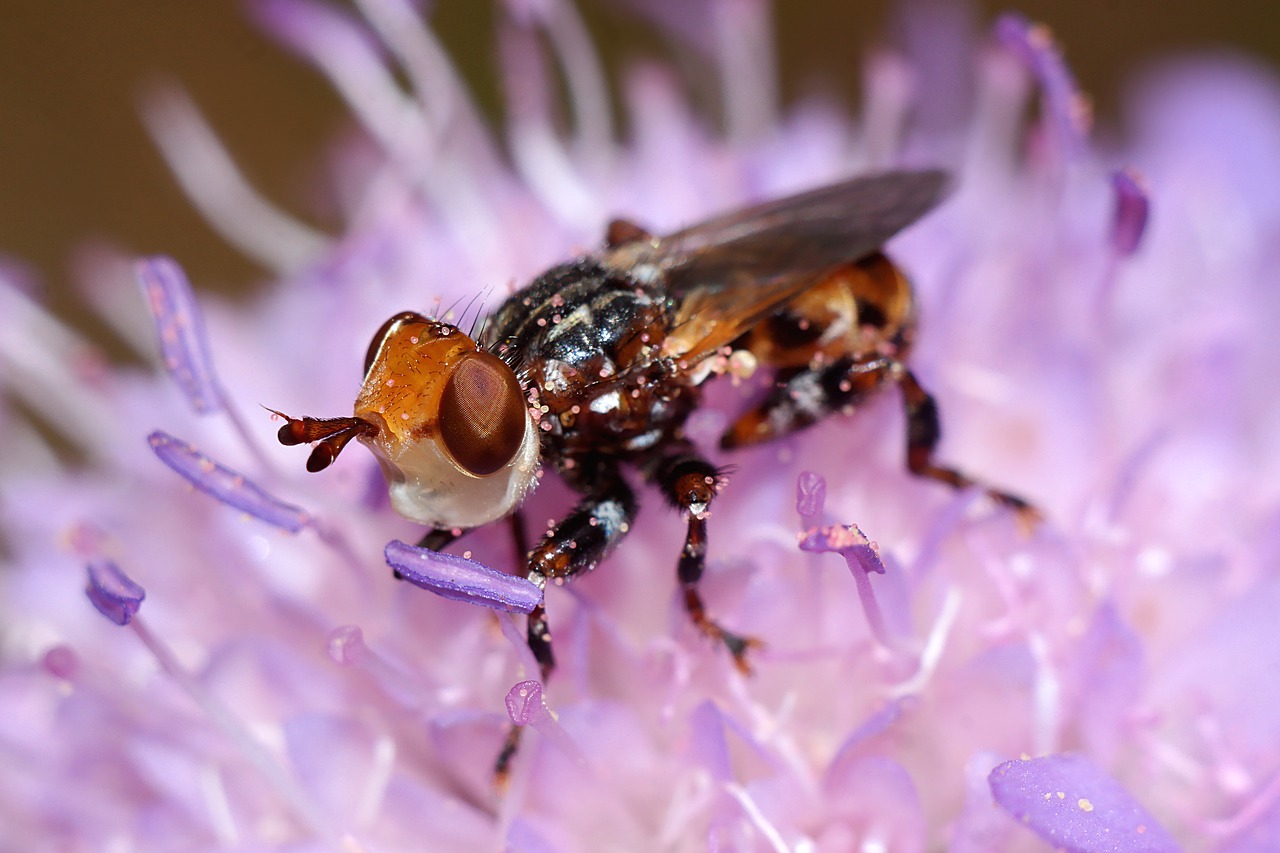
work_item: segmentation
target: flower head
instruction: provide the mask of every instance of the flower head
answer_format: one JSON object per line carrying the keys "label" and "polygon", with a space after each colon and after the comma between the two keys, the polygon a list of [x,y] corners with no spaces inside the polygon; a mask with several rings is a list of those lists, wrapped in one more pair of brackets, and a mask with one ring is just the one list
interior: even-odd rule
{"label": "flower head", "polygon": [[[277,273],[278,282],[250,309],[196,299],[175,261],[101,265],[89,297],[157,369],[113,369],[14,282],[0,287],[5,436],[0,711],[0,807],[7,841],[18,847],[345,846],[354,849],[687,849],[1036,850],[1047,841],[1068,850],[1271,849],[1280,843],[1280,645],[1275,630],[1280,406],[1274,385],[1280,126],[1280,86],[1269,71],[1222,60],[1180,64],[1135,87],[1133,138],[1111,148],[1090,142],[1079,91],[1045,31],[1005,17],[980,44],[935,27],[909,51],[870,62],[866,113],[856,120],[823,103],[777,112],[763,3],[632,3],[719,69],[726,130],[700,118],[667,68],[634,67],[622,81],[629,136],[618,142],[592,43],[567,0],[509,1],[499,34],[508,106],[501,140],[492,136],[414,3],[359,0],[360,19],[313,0],[262,0],[251,5],[261,24],[332,80],[360,126],[337,150],[331,178],[347,222],[340,236],[318,236],[256,197],[180,93],[158,98],[148,117],[166,155],[213,224]],[[433,561],[402,545],[422,533],[392,511],[374,458],[351,452],[319,475],[271,439],[273,410],[347,412],[370,337],[386,318],[409,307],[467,324],[550,264],[598,245],[608,218],[621,213],[660,233],[728,208],[890,164],[949,166],[958,178],[955,197],[889,246],[916,282],[922,320],[911,368],[937,397],[946,429],[942,457],[1033,500],[1046,518],[1031,534],[973,490],[955,492],[905,472],[902,409],[893,391],[798,436],[741,453],[708,521],[710,558],[702,595],[725,625],[763,638],[750,678],[687,624],[674,575],[684,523],[647,492],[634,531],[597,571],[563,588],[526,583],[505,528],[491,524]],[[720,380],[687,425],[691,440],[710,448],[755,387]],[[926,116],[941,60],[960,56],[975,91],[971,115]],[[546,602],[560,669],[542,685],[518,616]],[[527,730],[504,796],[494,797],[492,764],[512,722]],[[523,506],[536,523],[565,513],[570,492],[549,475]],[[68,465],[8,402],[21,399],[84,460]],[[557,104],[554,64],[567,83],[568,105]]]}

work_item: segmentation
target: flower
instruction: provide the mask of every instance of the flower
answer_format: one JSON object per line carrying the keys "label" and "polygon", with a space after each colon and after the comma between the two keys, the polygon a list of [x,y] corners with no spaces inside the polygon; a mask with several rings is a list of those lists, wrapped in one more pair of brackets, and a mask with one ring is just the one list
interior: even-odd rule
{"label": "flower", "polygon": [[[1153,71],[1134,91],[1128,142],[1094,144],[1071,73],[1043,30],[1007,16],[978,44],[927,19],[915,19],[909,52],[872,57],[861,120],[819,102],[778,113],[755,58],[768,55],[767,10],[760,2],[632,3],[719,70],[726,132],[699,117],[669,70],[645,64],[624,77],[627,142],[616,142],[596,55],[565,0],[510,0],[500,33],[507,101],[504,156],[425,23],[405,0],[361,0],[361,20],[311,0],[265,0],[252,6],[264,27],[330,77],[360,123],[334,156],[333,189],[348,226],[336,239],[314,234],[256,197],[181,94],[163,95],[148,116],[167,157],[209,217],[236,244],[279,271],[277,284],[250,309],[196,299],[176,262],[146,258],[136,268],[146,300],[129,302],[134,268],[103,258],[86,296],[158,370],[114,368],[46,311],[8,266],[0,296],[4,453],[0,785],[6,843],[18,848],[638,849],[1019,850],[1254,850],[1280,847],[1280,713],[1277,556],[1276,276],[1280,269],[1280,88],[1272,71],[1218,58]],[[259,402],[290,412],[344,412],[355,394],[368,336],[386,316],[409,307],[478,318],[509,286],[598,241],[603,221],[621,211],[661,232],[730,206],[895,163],[952,166],[959,180],[954,198],[890,247],[917,282],[923,319],[912,367],[939,399],[947,434],[942,457],[1034,500],[1047,519],[1031,534],[977,496],[911,478],[901,466],[904,423],[893,392],[798,437],[742,453],[711,518],[706,600],[725,624],[763,638],[751,678],[693,631],[677,602],[674,567],[683,524],[650,496],[634,532],[598,572],[546,595],[561,668],[544,686],[511,611],[532,607],[518,583],[497,590],[498,615],[392,581],[388,566],[419,533],[391,511],[373,459],[349,452],[329,472],[308,476],[297,453],[274,445]],[[465,556],[422,572],[423,583],[463,596],[501,584],[474,566],[514,567],[510,543],[498,524],[465,538]],[[724,381],[689,424],[697,442],[714,441],[745,393]],[[509,720],[530,728],[504,797],[495,797],[490,772]],[[928,113],[943,78],[972,83],[972,111]],[[526,505],[535,521],[563,513],[570,495],[549,476]],[[564,73],[572,123],[558,124],[551,61]],[[80,463],[49,449],[47,430],[60,434]],[[149,312],[159,346],[137,325]],[[39,433],[11,400],[45,422]],[[1022,120],[1038,91],[1038,119]]]}

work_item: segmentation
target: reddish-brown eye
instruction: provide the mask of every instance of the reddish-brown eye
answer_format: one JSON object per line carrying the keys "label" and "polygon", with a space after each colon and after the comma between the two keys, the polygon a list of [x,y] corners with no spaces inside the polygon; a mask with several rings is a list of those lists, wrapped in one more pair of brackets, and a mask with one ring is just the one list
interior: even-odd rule
{"label": "reddish-brown eye", "polygon": [[526,416],[522,390],[511,368],[495,356],[488,353],[469,353],[458,365],[444,386],[440,407],[440,429],[445,446],[458,464],[476,476],[485,476],[500,470],[514,458],[523,441],[526,424]]}

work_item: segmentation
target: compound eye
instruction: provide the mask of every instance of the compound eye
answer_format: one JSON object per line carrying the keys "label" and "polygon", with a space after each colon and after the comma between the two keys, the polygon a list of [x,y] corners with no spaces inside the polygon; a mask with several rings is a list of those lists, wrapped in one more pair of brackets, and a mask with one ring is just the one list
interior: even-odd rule
{"label": "compound eye", "polygon": [[459,363],[446,383],[441,397],[439,422],[444,445],[457,463],[473,475],[486,476],[499,471],[515,457],[523,442],[527,417],[521,388],[512,369],[498,358],[488,353],[470,353]]}
{"label": "compound eye", "polygon": [[377,355],[390,331],[398,324],[405,321],[427,323],[427,319],[418,313],[410,311],[403,311],[389,318],[379,329],[372,338],[367,352],[364,367],[364,373],[367,377]]}

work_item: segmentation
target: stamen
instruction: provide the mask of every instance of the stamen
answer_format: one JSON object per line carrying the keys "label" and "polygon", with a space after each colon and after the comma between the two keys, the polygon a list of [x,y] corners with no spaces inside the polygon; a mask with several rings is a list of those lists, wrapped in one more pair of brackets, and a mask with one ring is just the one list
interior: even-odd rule
{"label": "stamen", "polygon": [[563,729],[544,702],[542,685],[533,679],[514,684],[504,700],[512,723],[518,726],[530,726],[549,742],[555,746],[581,770],[590,774],[590,765],[584,753]]}
{"label": "stamen", "polygon": [[148,442],[157,457],[196,488],[224,503],[267,523],[295,534],[310,524],[310,516],[305,510],[282,501],[267,493],[243,475],[214,461],[188,444],[158,429],[149,435]]}
{"label": "stamen", "polygon": [[484,152],[470,151],[471,156],[482,154],[486,160],[495,160],[491,140],[467,87],[444,49],[414,4],[401,0],[356,0],[357,6],[402,64],[435,135],[454,131],[460,124],[465,129],[467,142],[484,144]]}
{"label": "stamen", "polygon": [[776,57],[777,52],[772,29],[770,4],[761,0],[712,0],[711,5],[721,88],[724,104],[726,129],[729,140],[740,143],[756,139],[769,128],[777,127],[778,106]]}
{"label": "stamen", "polygon": [[748,819],[761,834],[775,853],[789,853],[793,848],[787,844],[779,829],[773,824],[755,802],[747,790],[737,783],[727,784],[725,790],[739,805]]}
{"label": "stamen", "polygon": [[112,459],[120,418],[106,403],[102,391],[111,388],[111,375],[102,371],[103,356],[96,348],[9,282],[0,280],[0,386],[8,389],[59,431],[60,435],[81,451],[97,460]]}
{"label": "stamen", "polygon": [[514,163],[521,177],[541,202],[562,221],[581,228],[601,219],[598,194],[592,192],[581,175],[575,158],[555,128],[550,92],[554,92],[540,46],[533,34],[519,27],[507,26],[501,34],[502,78],[508,121],[508,137]]}
{"label": "stamen", "polygon": [[146,594],[144,589],[125,574],[115,563],[105,560],[94,560],[87,565],[88,583],[85,590],[87,597],[97,610],[115,624],[123,626],[129,624],[137,613]]}
{"label": "stamen", "polygon": [[821,524],[825,504],[826,490],[826,481],[821,475],[810,471],[804,471],[797,478],[797,490],[796,509],[801,518],[804,529],[811,529]]}
{"label": "stamen", "polygon": [[844,557],[854,581],[872,634],[879,644],[892,649],[894,645],[869,579],[869,573],[885,574],[886,570],[875,547],[855,524],[813,528],[801,534],[800,550],[812,553],[837,553]]}
{"label": "stamen", "polygon": [[210,225],[230,244],[269,269],[284,272],[296,270],[321,254],[328,240],[326,236],[291,216],[264,198],[248,181],[185,91],[173,84],[148,92],[143,100],[142,117],[149,133],[184,192]]}
{"label": "stamen", "polygon": [[332,837],[333,833],[326,820],[313,806],[296,783],[270,755],[238,719],[233,716],[206,688],[181,666],[172,650],[150,631],[136,615],[145,596],[143,588],[130,579],[117,565],[108,561],[94,561],[87,566],[89,582],[85,592],[98,611],[118,625],[129,625],[160,666],[261,773],[291,807],[311,832],[321,838]]}
{"label": "stamen", "polygon": [[988,777],[993,796],[998,805],[1055,847],[1076,850],[1150,851],[1154,853],[1171,853],[1182,849],[1123,786],[1082,755],[1058,754],[1038,758],[1010,761],[996,767]]}
{"label": "stamen", "polygon": [[405,94],[384,61],[384,53],[364,26],[334,6],[302,0],[262,0],[250,5],[259,23],[275,38],[317,68],[327,78],[357,118],[408,179],[409,188],[422,193],[441,210],[440,223],[452,232],[473,269],[458,273],[484,280],[509,267],[510,251],[489,198],[482,191],[490,175],[476,170],[490,166],[491,160],[467,159],[471,152],[464,146],[453,159],[442,159],[430,123],[415,101]]}
{"label": "stamen", "polygon": [[202,313],[183,269],[172,258],[157,256],[139,260],[135,266],[135,272],[153,318],[164,367],[199,415],[216,414],[224,409],[226,401],[212,362]]}
{"label": "stamen", "polygon": [[1092,109],[1087,99],[1080,91],[1070,70],[1046,26],[1032,23],[1018,14],[1009,13],[999,17],[993,29],[998,42],[1024,62],[1040,84],[1045,100],[1046,119],[1054,125],[1065,154],[1069,156],[1079,154],[1085,149],[1092,120]]}
{"label": "stamen", "polygon": [[605,73],[593,41],[573,3],[562,0],[508,0],[508,6],[517,20],[537,20],[547,34],[559,62],[569,95],[576,131],[578,154],[602,159],[612,150],[614,135],[612,112]]}
{"label": "stamen", "polygon": [[399,160],[407,161],[410,148],[417,150],[428,136],[423,117],[417,106],[404,95],[368,31],[349,15],[335,7],[301,0],[265,0],[250,5],[257,21],[282,44],[294,51],[324,74],[361,123],[385,149]]}
{"label": "stamen", "polygon": [[503,573],[466,558],[412,546],[394,539],[385,548],[385,561],[406,580],[415,585],[448,599],[480,605],[501,611],[529,613],[543,600],[543,591],[528,580]]}
{"label": "stamen", "polygon": [[1121,257],[1128,257],[1135,253],[1145,232],[1150,208],[1149,196],[1140,175],[1130,169],[1115,171],[1110,179],[1115,193],[1115,202],[1111,238],[1112,246]]}
{"label": "stamen", "polygon": [[863,67],[864,88],[862,118],[863,148],[867,166],[873,169],[885,168],[897,162],[910,109],[916,81],[912,70],[903,57],[895,53],[883,51],[871,54]]}

